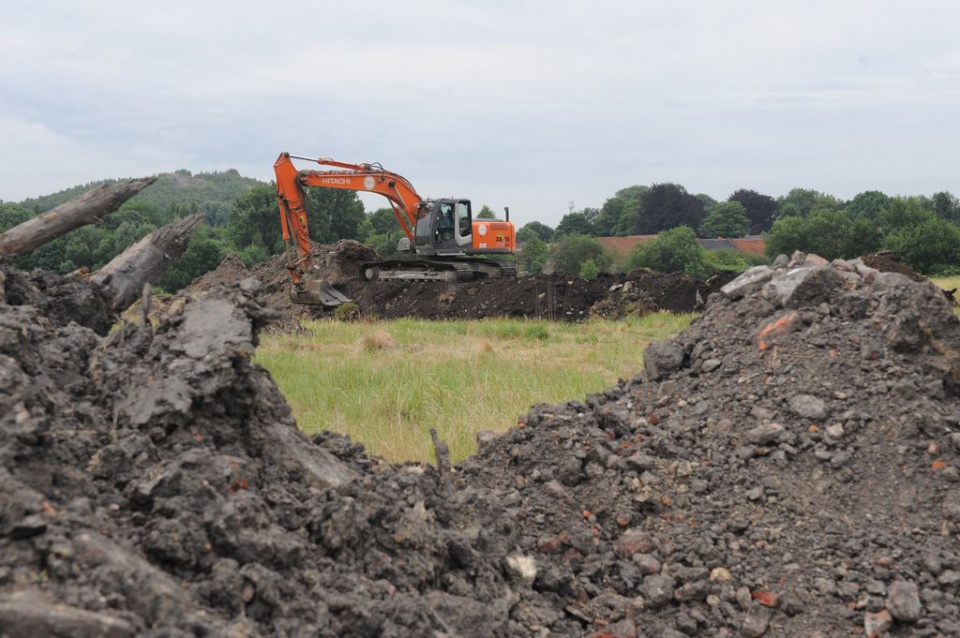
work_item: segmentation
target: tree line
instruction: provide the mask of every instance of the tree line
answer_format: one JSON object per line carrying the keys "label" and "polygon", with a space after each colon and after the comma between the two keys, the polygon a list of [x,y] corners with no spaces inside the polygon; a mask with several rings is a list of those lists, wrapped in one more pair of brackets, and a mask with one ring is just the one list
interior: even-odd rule
{"label": "tree line", "polygon": [[[588,208],[565,215],[555,229],[539,222],[526,223],[518,232],[518,240],[523,246],[522,261],[529,271],[538,272],[549,260],[575,274],[587,259],[595,262],[588,269],[617,267],[608,255],[585,239],[610,236],[657,235],[659,239],[638,245],[621,267],[674,267],[676,253],[686,254],[686,273],[710,273],[710,259],[717,261],[712,269],[724,267],[742,268],[751,265],[749,258],[736,259],[730,255],[710,255],[697,250],[697,238],[738,238],[755,234],[764,238],[768,258],[797,250],[816,253],[828,259],[853,258],[883,250],[893,251],[916,270],[926,275],[948,275],[960,272],[960,201],[948,191],[938,192],[931,196],[889,196],[879,191],[865,191],[846,201],[815,190],[796,188],[778,199],[747,189],[737,190],[721,203],[704,194],[692,195],[679,185],[669,183],[622,188],[599,209]],[[589,256],[578,262],[563,254],[569,251]]]}
{"label": "tree line", "polygon": [[[895,251],[917,270],[926,274],[951,274],[960,270],[960,202],[947,191],[928,196],[893,197],[871,190],[846,201],[813,190],[797,188],[778,199],[742,188],[721,203],[704,194],[691,195],[680,185],[667,183],[621,189],[598,209],[588,208],[565,215],[555,229],[533,220],[518,230],[522,269],[539,273],[549,263],[559,272],[590,277],[599,273],[641,267],[706,276],[719,269],[744,269],[758,260],[728,251],[702,251],[696,238],[764,236],[769,257],[798,250],[815,252],[827,258],[854,257],[884,249]],[[81,228],[18,260],[19,267],[44,269],[65,274],[80,269],[97,270],[130,245],[163,225],[197,212],[204,214],[205,225],[197,231],[185,254],[166,273],[158,286],[173,293],[218,265],[228,253],[236,253],[250,266],[284,251],[274,184],[242,177],[234,170],[195,174],[182,170],[161,176],[156,183],[97,225]],[[403,232],[388,206],[367,213],[356,192],[331,189],[306,189],[310,236],[316,243],[332,243],[340,239],[354,239],[372,246],[384,257],[393,255]],[[0,203],[0,232],[66,201],[104,181],[17,203]],[[596,240],[597,236],[658,235],[656,240],[638,245],[624,261],[605,251]],[[488,206],[480,207],[477,218],[495,218]]]}

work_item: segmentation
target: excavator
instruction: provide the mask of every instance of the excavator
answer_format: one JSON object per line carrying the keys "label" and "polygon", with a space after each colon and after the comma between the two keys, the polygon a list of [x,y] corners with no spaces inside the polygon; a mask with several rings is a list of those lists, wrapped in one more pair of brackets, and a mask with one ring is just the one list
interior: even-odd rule
{"label": "excavator", "polygon": [[[367,263],[361,266],[360,277],[368,281],[393,279],[431,281],[470,281],[475,279],[516,276],[515,264],[496,261],[487,256],[513,254],[515,250],[515,230],[506,208],[506,220],[474,219],[469,199],[422,199],[408,179],[384,169],[379,163],[349,163],[326,158],[310,158],[285,152],[280,154],[274,167],[283,238],[295,250],[296,258],[287,266],[292,280],[290,296],[295,303],[334,307],[351,300],[327,282],[309,276],[313,263],[303,187],[328,188],[376,193],[387,198],[405,236],[399,242],[397,251],[410,257]],[[331,169],[326,170],[298,170],[293,159],[313,162]]]}

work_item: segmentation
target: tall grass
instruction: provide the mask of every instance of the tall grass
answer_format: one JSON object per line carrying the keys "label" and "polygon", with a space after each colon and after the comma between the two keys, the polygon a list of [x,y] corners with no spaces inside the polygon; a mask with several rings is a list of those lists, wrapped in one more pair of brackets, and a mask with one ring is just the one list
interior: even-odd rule
{"label": "tall grass", "polygon": [[395,462],[407,460],[431,461],[433,451],[428,429],[434,428],[450,448],[454,463],[475,451],[475,434],[482,430],[502,431],[512,426],[531,405],[584,398],[640,371],[645,345],[684,329],[694,316],[662,313],[620,322],[593,321],[578,325],[524,320],[497,320],[434,322],[410,319],[379,323],[354,323],[319,321],[307,324],[305,334],[265,336],[254,359],[268,369],[290,404],[302,430],[309,433],[326,429],[343,433],[363,443],[368,450]]}

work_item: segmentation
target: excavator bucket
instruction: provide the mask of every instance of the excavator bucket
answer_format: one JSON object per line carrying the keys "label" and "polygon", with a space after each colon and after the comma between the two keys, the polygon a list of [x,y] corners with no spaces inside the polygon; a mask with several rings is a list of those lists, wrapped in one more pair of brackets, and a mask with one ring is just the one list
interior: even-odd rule
{"label": "excavator bucket", "polygon": [[353,301],[338,291],[330,284],[323,280],[310,280],[298,286],[295,284],[291,287],[290,292],[291,300],[298,304],[321,305],[332,308]]}

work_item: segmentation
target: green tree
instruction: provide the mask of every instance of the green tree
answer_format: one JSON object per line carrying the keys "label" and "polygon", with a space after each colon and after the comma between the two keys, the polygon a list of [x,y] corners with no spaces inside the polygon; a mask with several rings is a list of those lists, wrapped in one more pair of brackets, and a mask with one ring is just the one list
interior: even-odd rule
{"label": "green tree", "polygon": [[638,244],[632,249],[628,258],[628,268],[642,267],[666,273],[680,272],[695,278],[706,278],[710,272],[705,259],[705,252],[698,242],[694,230],[688,226],[681,226],[663,231],[655,240]]}
{"label": "green tree", "polygon": [[816,209],[836,210],[842,207],[838,198],[810,189],[794,188],[785,196],[780,197],[778,201],[779,213],[779,218],[787,216],[806,216]]}
{"label": "green tree", "polygon": [[843,211],[821,209],[812,211],[805,220],[806,227],[804,232],[806,243],[805,251],[813,253],[829,260],[857,256],[851,253],[854,249],[853,226],[852,221]]}
{"label": "green tree", "polygon": [[891,199],[887,207],[880,212],[880,222],[886,234],[903,231],[909,228],[918,226],[933,217],[934,213],[925,208],[922,201],[916,197],[896,197]]}
{"label": "green tree", "polygon": [[549,257],[549,249],[546,243],[534,234],[523,243],[520,256],[520,260],[521,264],[526,271],[532,273],[537,274],[542,272],[545,264]]}
{"label": "green tree", "polygon": [[700,226],[700,234],[705,237],[715,237],[738,238],[746,235],[750,228],[751,223],[746,214],[745,208],[740,202],[730,201],[716,204]]}
{"label": "green tree", "polygon": [[698,229],[706,215],[703,203],[694,196],[689,194],[682,186],[668,183],[654,185],[642,198],[639,212],[635,219],[634,231],[640,235],[654,234],[683,225]]}
{"label": "green tree", "polygon": [[788,215],[780,218],[773,225],[770,232],[765,238],[765,253],[772,258],[782,254],[790,255],[797,250],[803,251],[807,250],[808,241],[807,236],[807,224],[804,217],[797,215]]}
{"label": "green tree", "polygon": [[34,216],[30,211],[16,204],[0,202],[0,232],[8,230],[30,219]]}
{"label": "green tree", "polygon": [[169,292],[174,293],[186,287],[198,277],[217,268],[227,254],[227,247],[214,230],[203,225],[195,232],[183,254],[179,259],[173,262],[158,282],[161,288]]}
{"label": "green tree", "polygon": [[593,224],[585,212],[572,212],[563,217],[557,227],[555,233],[556,238],[575,235],[592,236],[595,234],[595,229]]}
{"label": "green tree", "polygon": [[584,262],[592,259],[601,271],[607,271],[612,261],[604,250],[602,245],[594,238],[582,235],[570,235],[562,238],[552,247],[551,254],[556,271],[569,275],[578,275]]}
{"label": "green tree", "polygon": [[357,239],[359,226],[365,219],[363,204],[356,192],[351,191],[323,188],[311,188],[306,190],[307,196],[307,212],[311,240],[320,243],[332,243],[342,239]]}
{"label": "green tree", "polygon": [[750,222],[749,234],[760,234],[770,230],[778,212],[778,204],[774,198],[748,189],[738,189],[727,200],[731,202],[737,202],[743,205],[746,215]]}
{"label": "green tree", "polygon": [[955,225],[934,215],[933,214],[918,224],[901,228],[890,233],[886,238],[885,244],[887,248],[895,252],[908,264],[922,274],[933,275],[949,267],[956,267],[960,262],[960,229]]}
{"label": "green tree", "polygon": [[960,221],[960,201],[953,195],[949,192],[943,191],[934,194],[931,198],[933,210],[939,218],[956,223]]}
{"label": "green tree", "polygon": [[640,201],[650,188],[646,186],[630,186],[619,190],[609,199],[603,203],[594,225],[598,237],[625,237],[633,232],[634,220],[640,209]]}
{"label": "green tree", "polygon": [[595,231],[597,236],[627,236],[633,231],[635,218],[638,214],[642,197],[649,191],[649,187],[637,185],[625,188],[616,192],[614,196],[606,201],[601,208],[595,222]]}
{"label": "green tree", "polygon": [[883,210],[889,206],[890,201],[890,197],[879,191],[874,190],[860,192],[852,199],[844,205],[844,209],[851,218],[855,220],[861,217],[871,220],[876,220],[880,219]]}
{"label": "green tree", "polygon": [[383,257],[390,257],[395,255],[398,242],[405,235],[392,209],[387,206],[365,215],[365,219],[358,228],[358,240],[372,247]]}
{"label": "green tree", "polygon": [[254,245],[262,247],[268,256],[284,252],[285,245],[283,240],[275,187],[266,183],[249,189],[235,200],[231,207],[227,230],[228,236],[235,246],[241,253],[247,248]]}
{"label": "green tree", "polygon": [[549,242],[553,239],[555,232],[552,228],[538,221],[530,221],[517,231],[517,240],[522,243],[528,241],[532,235],[545,242]]}

